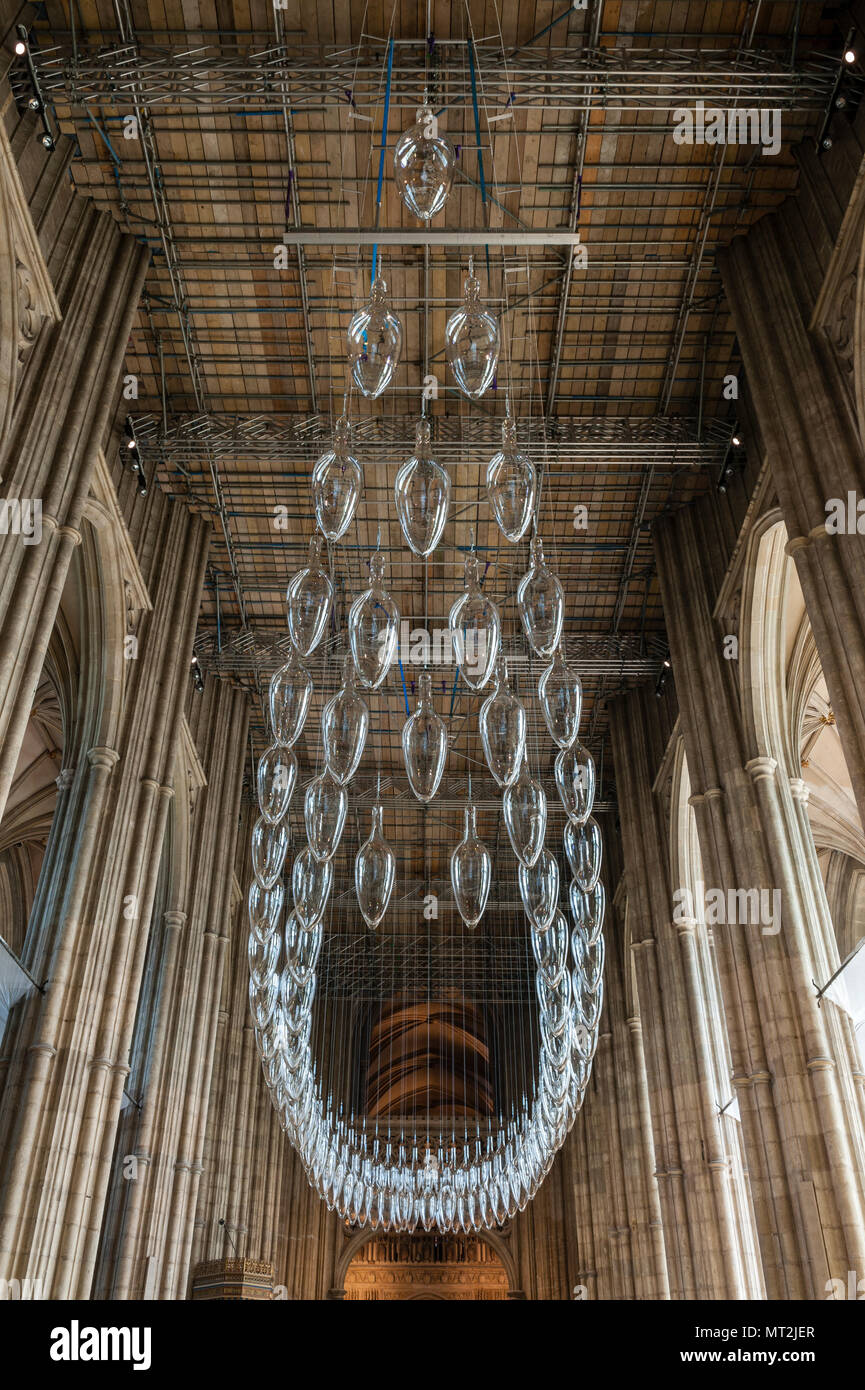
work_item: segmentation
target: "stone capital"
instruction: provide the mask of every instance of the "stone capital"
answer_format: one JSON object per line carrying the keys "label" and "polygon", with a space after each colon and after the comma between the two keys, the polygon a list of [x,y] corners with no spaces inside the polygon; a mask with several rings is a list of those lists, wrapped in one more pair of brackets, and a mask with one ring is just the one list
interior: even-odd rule
{"label": "stone capital", "polygon": [[773,780],[778,766],[777,760],[769,756],[760,756],[750,760],[745,765],[745,770],[753,783],[763,780]]}
{"label": "stone capital", "polygon": [[90,766],[104,768],[110,770],[119,760],[120,755],[116,750],[112,748],[96,746],[87,751],[87,759]]}

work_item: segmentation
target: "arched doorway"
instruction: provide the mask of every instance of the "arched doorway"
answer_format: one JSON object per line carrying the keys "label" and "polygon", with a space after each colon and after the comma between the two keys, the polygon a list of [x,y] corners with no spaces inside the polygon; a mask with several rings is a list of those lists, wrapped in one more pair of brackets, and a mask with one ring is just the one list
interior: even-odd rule
{"label": "arched doorway", "polygon": [[463,1300],[503,1301],[509,1297],[508,1273],[502,1260],[488,1240],[477,1236],[460,1236],[426,1233],[407,1235],[377,1234],[358,1246],[350,1261],[345,1276],[345,1298],[350,1301]]}

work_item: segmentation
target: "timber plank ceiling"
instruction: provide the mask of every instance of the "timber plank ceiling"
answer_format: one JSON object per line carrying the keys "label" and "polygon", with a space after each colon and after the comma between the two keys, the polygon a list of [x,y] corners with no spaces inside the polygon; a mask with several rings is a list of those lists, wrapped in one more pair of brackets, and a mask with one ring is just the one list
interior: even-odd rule
{"label": "timber plank ceiling", "polygon": [[[723,397],[723,378],[740,370],[736,344],[716,265],[716,251],[796,187],[795,144],[817,138],[834,101],[846,29],[840,12],[820,4],[590,0],[584,10],[548,0],[388,3],[153,0],[46,0],[33,26],[37,68],[53,121],[75,140],[74,182],[152,249],[152,261],[125,366],[141,383],[132,411],[151,475],[212,515],[214,539],[197,645],[202,664],[262,690],[286,643],[282,600],[287,580],[303,561],[313,520],[308,474],[344,404],[346,323],[369,291],[372,247],[328,245],[328,229],[413,227],[393,185],[392,146],[427,91],[458,157],[455,191],[435,225],[466,231],[460,248],[387,246],[378,254],[406,339],[395,383],[378,401],[350,398],[367,488],[355,524],[331,557],[338,598],[330,651],[339,650],[349,601],[365,586],[371,547],[387,551],[390,588],[411,629],[426,617],[440,627],[461,588],[465,552],[474,543],[486,563],[485,583],[500,604],[513,655],[520,656],[513,595],[528,549],[501,541],[484,498],[484,469],[497,443],[507,395],[543,477],[539,529],[567,590],[567,642],[586,679],[586,729],[600,748],[605,724],[599,697],[659,672],[665,641],[648,528],[656,515],[716,483],[730,453],[736,405]],[[425,377],[438,383],[429,406],[437,452],[453,474],[453,503],[442,546],[426,566],[402,542],[391,499],[395,470],[410,452]],[[486,300],[502,317],[507,342],[493,392],[474,404],[461,397],[443,359],[444,322],[457,304],[471,251]],[[673,112],[701,100],[722,108],[757,106],[780,110],[782,146],[676,144]],[[485,249],[484,229],[579,230],[588,264],[574,269],[567,248],[542,244]],[[414,688],[416,670],[394,668],[382,695],[380,757],[399,766],[392,737]],[[478,759],[472,709],[450,670],[435,676],[440,709],[467,729],[451,774]],[[318,242],[282,249],[284,231],[320,228]],[[319,696],[333,689],[337,662],[319,662]],[[538,673],[523,651],[522,690]],[[843,75],[853,103],[860,91],[856,73]],[[579,505],[587,507],[587,529],[574,528]]]}

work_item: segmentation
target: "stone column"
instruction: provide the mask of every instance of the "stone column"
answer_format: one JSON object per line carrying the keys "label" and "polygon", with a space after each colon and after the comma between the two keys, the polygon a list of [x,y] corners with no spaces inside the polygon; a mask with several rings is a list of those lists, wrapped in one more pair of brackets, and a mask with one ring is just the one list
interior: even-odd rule
{"label": "stone column", "polygon": [[[65,174],[73,145],[64,138],[50,154],[35,140],[32,116],[22,117],[7,144],[5,132],[0,135],[0,171],[6,200],[14,189],[18,229],[30,211],[28,199],[38,217],[38,240],[32,217],[29,226],[31,268],[35,267],[39,250],[44,262],[39,292],[22,341],[15,332],[15,376],[0,383],[0,414],[4,388],[9,407],[2,431],[0,470],[5,495],[41,506],[41,542],[25,545],[20,534],[0,534],[0,811],[2,815],[44,661],[99,452],[116,403],[120,370],[150,253],[136,239],[121,232],[111,216],[76,194]],[[10,236],[8,219],[0,219],[0,272],[3,264],[3,241]],[[55,298],[57,322],[43,301],[48,291]],[[0,322],[0,334],[7,347],[12,325]],[[0,296],[8,304],[7,285]]]}
{"label": "stone column", "polygon": [[[863,113],[839,138],[831,151],[819,156],[805,146],[799,151],[800,189],[718,258],[742,353],[760,437],[745,439],[747,449],[765,451],[789,536],[789,551],[796,565],[860,813],[865,824],[865,514],[856,516],[855,503],[865,500],[865,321],[863,314],[865,247],[865,166],[863,158]],[[854,497],[854,534],[827,532],[827,506],[836,498],[848,509],[848,493]]]}
{"label": "stone column", "polygon": [[[47,992],[30,1000],[7,1044],[11,1067],[0,1110],[0,1132],[5,1136],[0,1193],[0,1264],[18,1277],[41,1278],[48,1297],[86,1297],[90,1293],[139,994],[189,672],[189,663],[209,538],[205,522],[155,490],[148,495],[138,523],[150,558],[152,610],[141,617],[137,659],[126,662],[122,703],[116,689],[109,694],[95,676],[115,670],[116,651],[94,663],[70,741],[74,748],[113,701],[116,747],[93,746],[79,765],[62,822],[55,821],[40,895],[31,918],[24,963],[38,978],[49,980]],[[102,594],[101,604],[110,607],[118,596]],[[84,631],[95,651],[98,634]]]}
{"label": "stone column", "polygon": [[[164,929],[152,946],[159,958],[149,1007],[156,1010],[152,1022],[140,1019],[136,1031],[138,1046],[150,1049],[140,1120],[132,1151],[139,1162],[139,1178],[132,1183],[111,1263],[117,1265],[109,1284],[114,1298],[142,1298],[147,1281],[159,1281],[164,1297],[183,1297],[184,1272],[192,1246],[189,1203],[178,1196],[203,1160],[196,1137],[207,1111],[210,1068],[216,1045],[212,1002],[222,994],[222,971],[214,962],[214,949],[219,960],[222,923],[234,918],[236,906],[231,899],[241,780],[246,750],[247,704],[243,692],[208,678],[203,696],[186,691],[193,755],[200,759],[201,779],[188,815],[188,837],[175,834],[172,856],[185,910],[164,913]],[[175,798],[191,798],[185,759],[175,775]],[[114,1186],[127,1186],[119,1168],[123,1155],[115,1156]]]}
{"label": "stone column", "polygon": [[850,1061],[832,1048],[812,980],[816,977],[814,933],[824,925],[812,922],[808,908],[814,882],[807,863],[814,850],[801,833],[788,779],[774,762],[746,744],[735,672],[722,655],[722,634],[713,621],[714,606],[728,553],[712,495],[661,520],[655,530],[656,553],[707,888],[716,888],[738,908],[740,890],[781,892],[781,931],[727,920],[713,927],[734,1075],[740,1101],[745,1145],[768,1298],[820,1298],[837,1271],[865,1267],[865,1218],[861,1176],[856,1170],[859,1116],[841,1104],[838,1070]]}
{"label": "stone column", "polygon": [[674,1298],[747,1298],[739,1249],[741,1244],[729,1189],[729,1161],[720,1127],[707,1039],[704,1030],[705,1003],[691,936],[695,923],[674,923],[670,862],[671,827],[653,787],[667,744],[659,719],[658,701],[649,687],[616,698],[610,711],[635,970],[649,1084],[649,1096],[671,1292]]}

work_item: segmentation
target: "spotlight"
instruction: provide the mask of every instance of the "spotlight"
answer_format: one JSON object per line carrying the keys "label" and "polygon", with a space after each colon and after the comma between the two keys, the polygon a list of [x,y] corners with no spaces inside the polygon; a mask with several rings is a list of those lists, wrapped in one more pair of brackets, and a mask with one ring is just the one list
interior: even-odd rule
{"label": "spotlight", "polygon": [[733,434],[731,441],[732,445],[737,448],[741,446],[741,437],[737,434]]}
{"label": "spotlight", "polygon": [[[130,466],[134,471],[138,471],[140,467],[140,454],[132,417],[127,415],[124,424],[125,447]],[[121,451],[121,462],[124,456]]]}
{"label": "spotlight", "polygon": [[191,660],[191,672],[195,688],[200,693],[204,692],[204,678],[197,657],[193,656]]}
{"label": "spotlight", "polygon": [[669,656],[664,658],[663,665],[665,669],[671,669],[672,664],[671,660]]}
{"label": "spotlight", "polygon": [[39,112],[43,109],[40,97],[34,96],[28,100],[28,109],[34,112]]}
{"label": "spotlight", "polygon": [[856,51],[849,47],[844,54],[844,62],[850,65],[856,62]]}
{"label": "spotlight", "polygon": [[17,56],[25,56],[27,49],[27,44],[22,40],[20,39],[16,41],[14,51]]}
{"label": "spotlight", "polygon": [[137,486],[137,490],[140,495],[146,496],[148,489],[146,480],[143,473],[139,471]]}
{"label": "spotlight", "polygon": [[53,136],[47,133],[46,133],[41,136],[41,143],[49,151],[55,149],[55,142]]}

